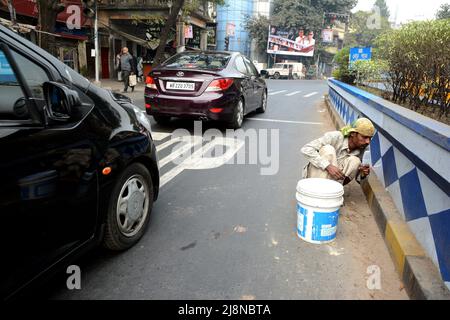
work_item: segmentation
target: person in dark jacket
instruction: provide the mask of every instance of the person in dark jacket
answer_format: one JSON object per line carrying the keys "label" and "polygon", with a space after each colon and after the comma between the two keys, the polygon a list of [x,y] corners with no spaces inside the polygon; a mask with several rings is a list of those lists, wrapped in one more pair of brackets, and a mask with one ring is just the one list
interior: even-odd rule
{"label": "person in dark jacket", "polygon": [[[133,57],[129,52],[127,47],[122,48],[122,53],[120,57],[120,71],[122,72],[122,76],[124,81],[124,88],[123,92],[127,92],[127,90],[129,86],[129,76],[135,74],[136,74],[136,68],[135,63]],[[134,91],[134,87],[135,86],[131,87],[132,91]]]}

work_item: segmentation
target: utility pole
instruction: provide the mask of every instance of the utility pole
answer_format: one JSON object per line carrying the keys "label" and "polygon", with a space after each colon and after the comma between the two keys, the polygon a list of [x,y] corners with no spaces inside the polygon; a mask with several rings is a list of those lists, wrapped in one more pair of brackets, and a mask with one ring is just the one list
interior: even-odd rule
{"label": "utility pole", "polygon": [[94,9],[95,9],[94,28],[94,39],[95,45],[94,43],[95,49],[95,83],[100,86],[99,75],[99,53],[100,55],[99,48],[99,44],[98,23],[98,2],[99,1],[95,0]]}
{"label": "utility pole", "polygon": [[13,8],[12,0],[7,0],[7,4],[10,15],[11,21],[12,26],[15,26],[17,22],[16,21],[16,14],[14,6]]}

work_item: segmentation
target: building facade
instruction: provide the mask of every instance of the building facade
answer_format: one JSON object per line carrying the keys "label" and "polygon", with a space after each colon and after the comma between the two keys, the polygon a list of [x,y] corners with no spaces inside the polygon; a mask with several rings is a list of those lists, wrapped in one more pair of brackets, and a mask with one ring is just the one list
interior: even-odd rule
{"label": "building facade", "polygon": [[225,42],[225,38],[227,35],[227,30],[230,35],[229,38],[229,44],[228,51],[238,51],[250,57],[251,47],[251,40],[249,37],[248,33],[245,29],[245,16],[253,16],[253,9],[254,1],[250,0],[226,0],[226,5],[217,7],[217,50],[222,51],[226,49]]}
{"label": "building facade", "polygon": [[263,16],[270,17],[272,0],[226,0],[225,6],[219,6],[217,9],[217,50],[225,50],[225,38],[227,35],[227,25],[229,30],[234,28],[234,35],[230,36],[229,45],[229,51],[238,51],[246,55],[251,58],[251,60],[260,65],[267,63],[267,55],[263,53],[258,52],[255,40],[252,39],[245,28],[245,17],[252,17]]}

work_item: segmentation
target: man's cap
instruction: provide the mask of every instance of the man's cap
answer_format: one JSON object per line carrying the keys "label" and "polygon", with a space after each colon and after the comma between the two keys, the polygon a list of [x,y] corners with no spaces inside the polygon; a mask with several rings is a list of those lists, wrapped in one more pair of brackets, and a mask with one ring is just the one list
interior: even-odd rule
{"label": "man's cap", "polygon": [[351,132],[356,132],[364,136],[371,137],[373,137],[375,133],[375,128],[373,124],[369,119],[365,118],[359,118],[349,126],[344,127],[341,131],[344,135],[344,136],[348,136]]}
{"label": "man's cap", "polygon": [[358,118],[352,125],[352,129],[350,129],[350,132],[355,132],[359,133],[364,136],[373,137],[375,133],[375,128],[373,124],[369,119],[365,118]]}

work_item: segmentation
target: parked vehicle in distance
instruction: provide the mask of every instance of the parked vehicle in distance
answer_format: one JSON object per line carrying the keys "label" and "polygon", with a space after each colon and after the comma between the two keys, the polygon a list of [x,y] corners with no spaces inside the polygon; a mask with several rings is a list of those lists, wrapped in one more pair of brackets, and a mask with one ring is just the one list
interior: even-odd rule
{"label": "parked vehicle in distance", "polygon": [[[304,65],[301,63],[275,63],[272,68],[270,68],[266,69],[269,78],[280,79],[284,78],[288,79],[290,75],[292,75],[292,79],[301,79],[305,78],[305,72]],[[289,70],[292,69],[292,71]]]}
{"label": "parked vehicle in distance", "polygon": [[4,300],[22,296],[25,288],[35,287],[57,271],[64,270],[76,256],[101,243],[110,250],[124,250],[135,244],[145,232],[152,209],[153,202],[157,199],[159,190],[159,171],[155,146],[152,139],[150,123],[144,111],[133,105],[128,98],[96,86],[45,51],[5,27],[0,26],[0,151],[0,210],[2,221],[2,251],[1,295]]}
{"label": "parked vehicle in distance", "polygon": [[165,124],[173,117],[177,117],[221,121],[226,122],[228,126],[236,129],[241,127],[245,115],[253,111],[265,112],[267,105],[267,88],[264,80],[253,64],[248,58],[237,52],[203,52],[185,52],[175,55],[151,71],[146,78],[145,101],[147,114],[152,115],[158,123]]}

